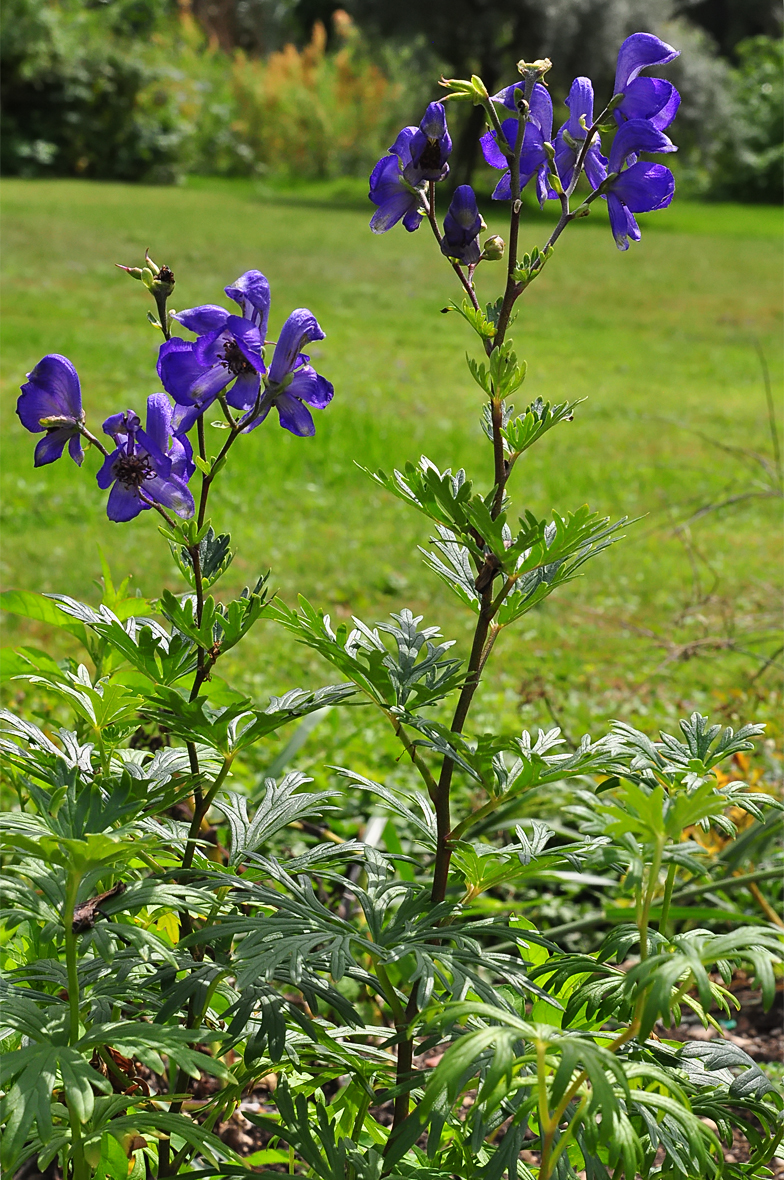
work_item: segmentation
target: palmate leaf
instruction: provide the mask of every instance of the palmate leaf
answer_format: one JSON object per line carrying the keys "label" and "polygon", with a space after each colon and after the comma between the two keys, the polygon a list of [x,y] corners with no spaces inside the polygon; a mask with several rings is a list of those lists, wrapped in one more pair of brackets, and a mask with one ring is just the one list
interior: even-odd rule
{"label": "palmate leaf", "polygon": [[251,1122],[288,1143],[300,1154],[314,1174],[322,1180],[342,1180],[351,1174],[358,1180],[380,1180],[384,1161],[380,1153],[372,1148],[364,1148],[360,1151],[351,1139],[341,1134],[334,1124],[334,1118],[322,1102],[310,1103],[306,1094],[292,1094],[286,1078],[282,1076],[275,1094],[280,1119],[275,1119],[249,1112]]}
{"label": "palmate leaf", "polygon": [[779,1106],[784,1105],[784,1098],[781,1091],[750,1056],[734,1043],[722,1040],[714,1041],[685,1041],[679,1055],[683,1060],[700,1062],[707,1074],[709,1083],[720,1080],[709,1076],[716,1071],[722,1071],[726,1074],[733,1068],[739,1068],[740,1072],[736,1075],[731,1075],[728,1091],[729,1096],[735,1098],[761,1098],[768,1094],[773,1094],[777,1096]]}
{"label": "palmate leaf", "polygon": [[512,419],[506,424],[502,433],[507,451],[516,457],[525,452],[547,432],[562,421],[573,421],[575,407],[584,399],[554,404],[546,403],[540,398],[536,398],[526,409],[523,415]]}
{"label": "palmate leaf", "polygon": [[[483,505],[472,510],[472,519],[477,529],[493,528],[486,539],[492,550],[498,569],[506,575],[497,616],[498,625],[506,626],[529,611],[558,587],[573,579],[584,564],[619,539],[616,535],[626,522],[626,518],[612,524],[584,507],[564,518],[555,513],[553,522],[537,521],[529,515],[523,520],[520,532],[513,538],[503,515],[489,525],[489,514]],[[439,555],[420,549],[428,566],[466,604],[477,613],[481,603],[476,587],[472,559],[481,565],[486,552],[464,535],[445,526],[438,526],[438,537],[430,538]]]}
{"label": "palmate leaf", "polygon": [[392,813],[402,820],[407,833],[434,853],[436,847],[437,833],[435,811],[429,798],[421,792],[411,791],[407,792],[407,798],[414,801],[421,811],[421,815],[408,806],[390,789],[353,771],[338,767],[333,768],[342,777],[384,800]]}
{"label": "palmate leaf", "polygon": [[746,725],[736,732],[731,727],[709,726],[707,718],[695,712],[689,720],[682,719],[679,724],[687,741],[683,742],[663,732],[659,743],[624,722],[614,721],[611,729],[613,745],[618,754],[627,760],[630,770],[637,773],[656,772],[670,780],[683,779],[687,786],[695,785],[721,761],[737,752],[753,749],[751,738],[764,732],[764,725]]}
{"label": "palmate leaf", "polygon": [[[585,873],[581,868],[584,859],[596,850],[596,841],[580,841],[546,850],[548,844],[555,834],[545,823],[534,819],[530,836],[520,827],[515,828],[519,842],[502,846],[463,841],[456,843],[451,865],[464,877],[471,899],[486,891],[511,882],[518,884],[531,877],[539,881],[577,879],[585,885],[606,886],[615,884],[615,879]],[[564,872],[567,866],[580,872]]]}
{"label": "palmate leaf", "polygon": [[91,641],[84,625],[60,611],[51,597],[29,591],[6,590],[0,594],[0,610],[15,614],[51,625],[68,632],[78,639],[89,652],[91,651]]}
{"label": "palmate leaf", "polygon": [[68,1095],[69,1105],[82,1125],[90,1120],[94,1109],[94,1088],[105,1093],[111,1091],[111,1084],[92,1068],[79,1051],[66,1045],[33,1044],[5,1056],[0,1063],[3,1078],[2,1085],[7,1091],[2,1105],[6,1126],[0,1151],[2,1166],[12,1173],[23,1155],[30,1130],[35,1123],[40,1139],[44,1143],[52,1137],[54,1131],[51,1112],[52,1093],[60,1080]]}
{"label": "palmate leaf", "polygon": [[442,473],[430,460],[422,455],[418,467],[407,462],[404,474],[396,469],[391,477],[381,470],[374,473],[360,465],[361,469],[376,483],[438,524],[464,532],[468,526],[466,507],[473,497],[473,486],[461,468],[453,475],[449,468]]}
{"label": "palmate leaf", "polygon": [[[352,618],[353,628],[342,622],[333,632],[329,616],[316,611],[306,599],[299,597],[299,614],[278,603],[273,604],[270,614],[297,637],[298,641],[315,650],[347,677],[376,704],[383,708],[402,707],[410,700],[416,708],[434,704],[462,683],[461,661],[445,657],[454,641],[433,642],[442,638],[437,627],[418,628],[423,618],[406,609],[392,616],[393,623],[380,622],[371,627],[358,618]],[[385,633],[393,638],[396,650],[392,652],[382,637]]]}
{"label": "palmate leaf", "polygon": [[253,820],[248,817],[246,797],[233,792],[226,792],[215,799],[214,805],[227,819],[231,833],[230,865],[236,865],[270,839],[276,833],[293,822],[310,815],[322,815],[331,809],[328,801],[340,793],[334,789],[316,792],[301,792],[300,788],[313,780],[296,771],[288,774],[278,782],[270,778],[265,779],[263,792],[258,796],[258,804]]}
{"label": "palmate leaf", "polygon": [[[191,639],[176,631],[171,634],[160,624],[153,619],[134,616],[123,621],[117,619],[109,609],[102,606],[99,610],[90,612],[91,617],[85,619],[85,624],[109,646],[154,683],[170,684],[193,672],[197,666],[196,646]],[[61,599],[61,609],[71,611],[71,600]]]}
{"label": "palmate leaf", "polygon": [[783,959],[784,945],[781,936],[756,927],[742,927],[727,934],[715,935],[705,930],[693,930],[674,937],[670,949],[654,954],[631,968],[626,975],[625,989],[632,997],[638,990],[646,992],[641,1021],[641,1036],[647,1036],[658,1018],[669,1026],[671,1008],[678,989],[687,990],[690,984],[696,988],[702,1007],[707,1010],[713,1000],[727,1011],[726,1001],[709,978],[709,971],[716,967],[728,983],[733,967],[742,967],[761,985],[764,1006],[769,1007],[775,997],[775,979],[773,965]]}
{"label": "palmate leaf", "polygon": [[76,715],[97,730],[103,730],[111,726],[118,730],[135,728],[137,712],[143,698],[130,691],[122,684],[103,677],[94,684],[85,665],[80,665],[76,673],[65,673],[68,683],[39,675],[28,677],[30,683],[41,686],[68,703]]}
{"label": "palmate leaf", "polygon": [[228,757],[251,745],[291,721],[327,706],[342,703],[355,692],[353,685],[330,685],[310,692],[299,689],[292,690],[280,697],[272,697],[266,710],[253,709],[249,698],[243,698],[223,707],[212,707],[207,697],[201,695],[191,702],[184,692],[159,686],[154,697],[148,698],[140,710],[140,714],[165,725],[169,732],[187,741],[200,742]]}

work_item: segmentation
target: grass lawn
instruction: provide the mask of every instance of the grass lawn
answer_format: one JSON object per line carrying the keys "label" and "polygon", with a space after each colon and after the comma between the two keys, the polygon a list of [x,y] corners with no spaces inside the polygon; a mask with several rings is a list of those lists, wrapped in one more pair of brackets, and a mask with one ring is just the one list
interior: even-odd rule
{"label": "grass lawn", "polygon": [[[472,335],[459,316],[438,314],[457,291],[426,230],[372,237],[357,185],[347,184],[276,193],[247,182],[202,181],[171,189],[79,182],[14,180],[3,183],[2,454],[2,586],[66,593],[95,602],[101,545],[118,577],[130,572],[146,595],[179,582],[151,512],[129,525],[110,524],[94,479],[98,456],[89,454],[80,473],[67,461],[35,471],[32,440],[12,413],[20,382],[45,352],[64,352],[78,366],[91,429],[110,412],[137,406],[157,388],[154,366],[159,337],[145,322],[146,292],[114,269],[113,263],[138,264],[146,246],[177,273],[174,307],[224,301],[222,287],[250,266],[264,270],[273,287],[272,337],[291,308],[309,305],[328,334],[313,355],[337,391],[312,440],[292,438],[271,419],[238,447],[211,511],[214,523],[232,532],[239,555],[221,587],[234,591],[271,565],[273,583],[290,603],[299,591],[336,617],[357,614],[370,622],[406,605],[435,623],[466,652],[471,620],[421,564],[415,546],[428,543],[428,523],[370,484],[353,463],[392,468],[425,453],[440,466],[464,467],[486,488],[492,468],[490,448],[478,426],[480,396],[464,365]],[[511,491],[518,509],[567,511],[587,501],[604,515],[639,517],[620,543],[501,639],[476,714],[509,727],[561,724],[571,737],[602,730],[608,717],[623,717],[650,731],[695,708],[735,721],[779,718],[781,677],[772,657],[779,647],[780,501],[755,454],[772,456],[760,353],[768,366],[775,405],[781,401],[781,214],[776,209],[679,204],[643,220],[643,242],[619,255],[602,212],[570,227],[543,275],[527,292],[512,336],[530,368],[519,406],[534,398],[585,397],[574,422],[554,430],[519,466]],[[259,693],[330,679],[329,671],[273,626],[261,624],[223,675]],[[307,761],[349,745],[366,746],[366,714],[332,714],[302,752]],[[64,639],[6,615],[5,644],[31,643],[64,653]],[[532,210],[523,223],[522,249],[544,241],[549,222]],[[479,294],[493,299],[500,289],[501,267],[487,263]],[[504,228],[486,212],[492,232]]]}

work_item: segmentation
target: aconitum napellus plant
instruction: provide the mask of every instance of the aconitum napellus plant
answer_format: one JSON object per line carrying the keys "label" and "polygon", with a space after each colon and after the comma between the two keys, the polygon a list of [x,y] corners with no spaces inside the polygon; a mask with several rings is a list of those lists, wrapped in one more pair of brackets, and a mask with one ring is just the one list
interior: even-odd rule
{"label": "aconitum napellus plant", "polygon": [[[335,392],[307,350],[326,335],[310,309],[294,308],[270,338],[271,287],[261,270],[250,268],[223,289],[228,301],[170,310],[176,280],[170,266],[122,266],[152,294],[163,339],[145,412],[122,406],[91,433],[73,361],[51,352],[31,369],[17,405],[22,427],[36,435],[35,465],[101,454],[96,476],[111,521],[128,527],[145,512],[170,546],[179,587],[147,602],[114,585],[107,565],[99,609],[64,596],[9,592],[1,606],[64,630],[85,649],[82,664],[25,647],[14,666],[71,726],[0,713],[0,761],[20,804],[0,817],[4,870],[0,1115],[5,1125],[0,1162],[6,1176],[59,1175],[74,1180],[287,1175],[332,1180],[761,1180],[784,1137],[783,1092],[734,1041],[671,1038],[683,1010],[720,1035],[735,999],[727,986],[737,968],[772,1002],[782,934],[749,890],[771,874],[744,869],[735,823],[747,812],[761,840],[763,809],[782,804],[716,768],[751,745],[761,725],[722,729],[697,713],[657,741],[621,722],[568,750],[560,732],[472,732],[476,692],[505,633],[617,539],[620,526],[583,508],[547,519],[511,507],[518,462],[553,429],[574,419],[576,401],[512,403],[527,375],[510,338],[517,302],[550,261],[563,231],[604,199],[617,247],[641,240],[635,215],[667,207],[675,193],[672,172],[653,157],[676,150],[669,133],[679,100],[672,84],[647,73],[678,54],[653,34],[634,33],[620,47],[614,93],[602,108],[588,77],[574,79],[559,127],[547,86],[548,60],[518,63],[519,77],[492,96],[480,78],[446,80],[418,126],[404,127],[370,176],[371,230],[433,233],[435,262],[460,284],[456,310],[474,333],[468,369],[480,393],[488,462],[476,476],[422,459],[369,477],[428,521],[427,565],[471,616],[472,638],[465,651],[406,606],[381,622],[337,622],[302,598],[294,609],[268,593],[266,574],[235,598],[214,591],[232,561],[231,537],[210,523],[211,490],[240,445],[251,451],[276,421],[304,447]],[[261,618],[326,660],[338,682],[256,702],[214,670]],[[370,780],[367,766],[316,769],[316,787],[291,761],[322,710],[346,704],[374,711],[399,745],[401,765],[387,783]],[[482,106],[487,121],[480,148],[499,176],[492,198],[508,215],[508,233],[488,235],[471,185],[450,191],[450,109],[461,100]],[[556,201],[560,217],[543,246],[520,253],[522,192],[530,184],[541,206]],[[553,924],[554,898],[575,906],[585,881],[615,901],[585,919]],[[276,750],[274,767],[259,778],[248,750],[316,714]],[[724,1160],[734,1134],[747,1137],[748,1163]],[[694,836],[702,827],[721,832],[721,858]],[[478,288],[501,270],[501,295],[485,303]],[[560,809],[557,834],[540,818],[542,806]]]}

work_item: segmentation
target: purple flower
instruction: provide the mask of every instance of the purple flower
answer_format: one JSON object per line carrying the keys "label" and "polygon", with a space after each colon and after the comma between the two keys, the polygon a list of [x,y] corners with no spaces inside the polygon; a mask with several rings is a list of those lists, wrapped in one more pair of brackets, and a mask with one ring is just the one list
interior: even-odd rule
{"label": "purple flower", "polygon": [[194,514],[194,499],[186,484],[194,470],[191,447],[187,439],[172,437],[172,408],[165,394],[157,393],[148,397],[146,431],[141,428],[139,417],[132,410],[113,415],[104,422],[103,429],[117,444],[115,451],[108,456],[96,476],[98,486],[103,489],[111,488],[107,505],[107,515],[112,521],[122,522],[130,520],[156,503],[186,518]]}
{"label": "purple flower", "polygon": [[32,433],[47,432],[35,447],[34,466],[39,467],[59,459],[67,442],[69,455],[80,466],[84,457],[80,436],[80,427],[85,421],[78,375],[74,366],[67,358],[58,354],[49,354],[43,358],[28,375],[28,381],[21,386],[21,394],[17,402],[16,411],[24,427]]}
{"label": "purple flower", "polygon": [[418,228],[424,215],[422,200],[423,172],[412,163],[411,148],[417,129],[411,126],[402,129],[390,150],[390,154],[377,161],[370,178],[369,199],[379,207],[371,219],[370,228],[376,234],[385,233],[401,220],[407,231],[412,232]]}
{"label": "purple flower", "polygon": [[325,408],[332,399],[334,392],[332,384],[318,374],[308,362],[310,358],[301,352],[304,345],[324,338],[325,334],[310,311],[301,307],[292,312],[281,329],[265,385],[259,413],[244,427],[248,431],[254,429],[265,419],[274,404],[278,412],[281,426],[299,437],[312,436],[315,432],[315,425],[307,405],[318,409]]}
{"label": "purple flower", "polygon": [[[577,160],[586,140],[586,128],[590,128],[593,123],[593,113],[594,95],[591,81],[586,77],[578,77],[573,82],[565,102],[570,112],[569,117],[557,133],[555,141],[555,163],[563,188],[568,189],[572,181]],[[602,155],[599,134],[595,133],[584,159],[584,171],[593,189],[597,189],[607,176],[607,159]]]}
{"label": "purple flower", "polygon": [[[536,176],[538,199],[542,207],[546,198],[558,196],[548,182],[549,166],[548,157],[544,147],[552,138],[553,108],[549,93],[543,85],[536,83],[532,92],[528,119],[526,123],[520,159],[520,191]],[[506,170],[492,194],[494,200],[511,199],[511,178],[508,159],[498,142],[497,132],[493,129],[482,136],[480,142],[485,160],[492,167]],[[513,151],[516,141],[519,122],[516,116],[503,121],[501,127],[508,151]],[[504,96],[518,88],[510,87],[500,93]]]}
{"label": "purple flower", "polygon": [[479,262],[480,254],[478,235],[485,226],[479,213],[475,194],[470,185],[463,185],[456,189],[444,221],[444,235],[441,245],[441,253],[466,265],[474,265]]}
{"label": "purple flower", "polygon": [[255,405],[260,393],[260,376],[265,370],[262,354],[269,316],[270,294],[268,280],[258,271],[248,271],[225,289],[227,295],[240,305],[242,316],[233,315],[218,305],[205,305],[176,313],[174,318],[199,338],[192,343],[175,337],[161,345],[157,367],[162,384],[178,404],[175,419],[177,433],[185,433],[223,390],[231,384],[226,400],[234,407],[245,412]]}
{"label": "purple flower", "polygon": [[616,121],[621,125],[624,121],[646,119],[658,130],[664,130],[672,123],[680,103],[680,97],[675,87],[662,79],[638,76],[645,67],[667,64],[679,55],[678,51],[650,33],[634,33],[624,41],[619,51],[614,89],[614,94],[623,94],[623,100],[614,110]]}
{"label": "purple flower", "polygon": [[449,172],[447,161],[452,149],[452,142],[447,129],[445,109],[441,102],[431,102],[428,107],[422,120],[411,141],[411,161],[414,167],[420,170],[424,180],[437,182],[443,180]]}
{"label": "purple flower", "polygon": [[[638,152],[671,152],[677,149],[670,139],[646,120],[636,119],[623,124],[616,133],[611,149],[608,167],[610,177],[616,174],[605,187],[611,227],[618,249],[628,250],[628,237],[637,242],[641,235],[633,214],[651,211],[669,206],[674,193],[674,179],[671,171],[663,165],[635,160]],[[631,157],[636,161],[622,171],[623,165]]]}

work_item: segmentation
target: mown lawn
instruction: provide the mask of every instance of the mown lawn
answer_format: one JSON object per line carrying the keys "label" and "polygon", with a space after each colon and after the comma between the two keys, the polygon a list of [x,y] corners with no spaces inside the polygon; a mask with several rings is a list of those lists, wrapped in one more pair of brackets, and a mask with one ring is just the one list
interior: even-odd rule
{"label": "mown lawn", "polygon": [[[438,313],[457,292],[426,231],[372,237],[356,185],[275,193],[249,183],[201,181],[180,190],[83,183],[6,181],[3,186],[2,425],[2,586],[62,592],[96,601],[100,545],[118,576],[130,573],[148,596],[178,580],[151,513],[128,526],[109,523],[94,478],[98,456],[89,454],[80,473],[67,460],[39,471],[32,468],[33,442],[12,413],[19,383],[44,352],[66,353],[80,372],[89,421],[95,431],[107,413],[135,405],[156,389],[157,334],[145,323],[145,291],[114,269],[114,263],[138,264],[145,248],[176,271],[175,308],[223,300],[222,287],[248,267],[262,268],[273,287],[272,335],[292,306],[310,306],[328,334],[313,355],[337,391],[312,440],[293,439],[271,420],[239,446],[214,505],[213,521],[232,533],[239,553],[222,589],[235,591],[271,565],[273,584],[289,603],[301,592],[336,617],[358,614],[370,622],[406,604],[466,647],[471,620],[421,565],[416,546],[429,540],[427,523],[368,482],[354,463],[391,468],[425,453],[440,466],[462,467],[487,486],[492,456],[478,425],[480,396],[464,365],[471,334],[458,315]],[[519,467],[513,494],[537,514],[589,504],[606,515],[638,517],[622,541],[502,640],[479,702],[479,717],[513,727],[561,723],[572,738],[619,715],[651,730],[696,707],[727,720],[779,718],[781,680],[773,655],[779,647],[780,501],[755,452],[773,462],[760,353],[769,368],[775,406],[781,403],[781,216],[776,209],[678,204],[643,221],[643,241],[623,255],[616,252],[602,213],[570,228],[541,279],[529,290],[513,336],[530,369],[521,399],[586,397],[573,423],[552,432]],[[281,631],[262,623],[224,673],[235,683],[268,693],[331,675]],[[64,653],[63,640],[7,615],[4,643],[26,642]],[[333,751],[367,723],[354,713],[331,718],[318,732]],[[533,211],[525,219],[523,248],[544,240],[548,223]],[[487,264],[479,292],[491,298],[500,290],[501,268]],[[325,751],[314,735],[302,756],[320,758]],[[690,519],[703,508],[737,497],[733,503]]]}

